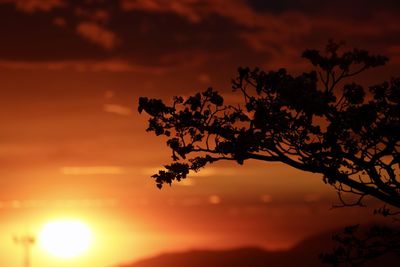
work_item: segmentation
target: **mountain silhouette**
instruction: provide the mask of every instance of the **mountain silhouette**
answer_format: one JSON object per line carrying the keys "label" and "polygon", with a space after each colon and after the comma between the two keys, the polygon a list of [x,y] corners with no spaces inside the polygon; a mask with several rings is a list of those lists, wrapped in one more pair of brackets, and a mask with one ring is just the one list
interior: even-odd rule
{"label": "mountain silhouette", "polygon": [[[139,260],[130,264],[120,265],[117,267],[221,267],[225,266],[234,267],[293,267],[297,266],[318,267],[328,267],[331,265],[323,264],[319,259],[319,254],[323,252],[330,252],[335,245],[332,239],[332,234],[341,231],[333,231],[319,234],[303,240],[291,249],[284,251],[269,251],[255,247],[247,247],[225,250],[191,250],[183,252],[169,253],[164,253],[157,256]],[[399,262],[400,256],[393,254],[389,254],[370,261],[362,267],[373,267],[377,266],[381,267],[392,266],[394,262]]]}

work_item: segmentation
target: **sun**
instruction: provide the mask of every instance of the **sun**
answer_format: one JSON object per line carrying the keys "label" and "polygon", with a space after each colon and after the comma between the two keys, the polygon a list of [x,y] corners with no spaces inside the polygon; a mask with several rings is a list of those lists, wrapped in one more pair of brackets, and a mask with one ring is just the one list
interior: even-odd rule
{"label": "sun", "polygon": [[39,246],[52,255],[60,258],[67,259],[79,256],[88,250],[92,241],[92,234],[88,225],[78,220],[54,220],[56,221],[51,221],[45,224],[39,234]]}

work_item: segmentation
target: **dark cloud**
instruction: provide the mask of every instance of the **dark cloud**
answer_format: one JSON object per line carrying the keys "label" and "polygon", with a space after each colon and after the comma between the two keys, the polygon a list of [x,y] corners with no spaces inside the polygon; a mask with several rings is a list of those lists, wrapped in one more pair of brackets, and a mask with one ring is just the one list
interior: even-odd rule
{"label": "dark cloud", "polygon": [[16,9],[20,11],[28,13],[41,12],[48,12],[54,9],[58,8],[62,8],[68,5],[66,0],[0,0],[0,4],[9,4],[15,6]]}
{"label": "dark cloud", "polygon": [[343,0],[332,1],[328,0],[321,0],[317,1],[309,0],[288,0],[274,1],[252,0],[247,0],[247,3],[255,10],[262,12],[272,12],[276,13],[283,12],[290,10],[294,10],[311,15],[324,15],[329,14],[336,17],[349,16],[356,16],[365,17],[380,11],[400,9],[400,5],[399,1],[395,0],[372,1],[356,0],[351,1]]}
{"label": "dark cloud", "polygon": [[81,36],[91,42],[98,45],[103,48],[107,50],[113,50],[117,46],[119,42],[118,38],[115,33],[108,29],[96,23],[92,22],[82,22],[77,25],[76,30],[77,34]]}
{"label": "dark cloud", "polygon": [[123,37],[123,41],[119,50],[115,51],[121,56],[127,56],[138,60],[144,64],[158,64],[163,65],[177,62],[172,57],[172,55],[178,55],[187,54],[186,61],[191,61],[190,53],[197,54],[208,54],[209,57],[215,54],[219,54],[228,51],[234,51],[239,48],[244,49],[243,45],[237,33],[238,27],[217,16],[212,16],[200,23],[193,24],[181,17],[173,14],[160,14],[148,13],[140,11],[124,13],[117,17],[112,23],[113,27],[118,35]]}
{"label": "dark cloud", "polygon": [[300,69],[305,65],[297,59],[303,50],[308,47],[320,47],[330,38],[347,41],[350,45],[360,46],[390,53],[397,50],[389,47],[397,47],[400,41],[399,14],[399,5],[396,1],[386,0],[376,3],[357,1],[350,2],[341,0],[336,2],[303,0],[266,1],[252,0],[245,1],[201,0],[190,1],[176,0],[170,1],[152,0],[90,1],[49,1],[32,0],[21,9],[21,1],[10,1],[0,1],[0,34],[3,40],[0,44],[0,59],[3,67],[8,65],[15,69],[23,66],[34,67],[29,61],[41,61],[41,68],[48,65],[57,66],[67,66],[82,70],[122,70],[149,68],[174,69],[207,66],[257,65],[262,67],[273,68],[285,66]]}
{"label": "dark cloud", "polygon": [[38,13],[28,14],[22,13],[16,10],[12,6],[6,5],[0,5],[0,35],[2,39],[0,43],[0,58],[8,60],[62,60],[84,58],[104,58],[106,55],[102,49],[82,39],[77,37],[74,29],[68,28],[61,28],[53,23],[53,17],[49,14],[42,14]]}

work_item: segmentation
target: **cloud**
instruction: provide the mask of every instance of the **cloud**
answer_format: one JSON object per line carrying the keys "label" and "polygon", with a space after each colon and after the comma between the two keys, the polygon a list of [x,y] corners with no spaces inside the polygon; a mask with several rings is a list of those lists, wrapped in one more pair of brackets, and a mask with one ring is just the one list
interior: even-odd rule
{"label": "cloud", "polygon": [[244,1],[231,1],[229,2],[221,0],[176,0],[172,1],[152,0],[141,0],[137,1],[131,0],[121,0],[121,6],[124,11],[139,10],[147,12],[170,13],[176,14],[185,18],[192,23],[200,23],[209,19],[213,15],[217,15],[228,20],[225,22],[235,24],[239,27],[235,34],[239,38],[254,52],[268,54],[275,66],[283,54],[287,54],[286,47],[291,52],[289,57],[285,61],[291,62],[294,56],[298,58],[299,52],[292,48],[302,41],[302,39],[310,33],[312,29],[312,25],[310,19],[305,15],[301,13],[292,11],[287,11],[277,14],[269,12],[260,13],[253,9]]}
{"label": "cloud", "polygon": [[18,10],[28,13],[33,13],[37,11],[46,12],[48,12],[56,8],[59,8],[64,7],[67,5],[65,0],[0,0],[0,4],[3,3],[11,3],[15,5]]}
{"label": "cloud", "polygon": [[112,113],[124,116],[128,116],[132,114],[132,112],[131,108],[125,106],[114,104],[104,104],[103,109],[105,112]]}
{"label": "cloud", "polygon": [[107,60],[77,60],[55,61],[29,61],[7,60],[0,60],[0,69],[21,70],[49,70],[53,71],[66,70],[72,70],[80,72],[135,72],[144,73],[161,74],[166,72],[168,68],[158,67],[153,67],[138,65],[127,61],[123,61],[118,59],[111,59]]}
{"label": "cloud", "polygon": [[259,13],[254,10],[244,1],[232,1],[228,2],[223,0],[173,0],[169,1],[157,0],[122,0],[121,5],[122,9],[127,11],[132,10],[140,10],[150,12],[165,12],[174,13],[182,16],[194,23],[198,23],[206,19],[211,15],[215,14],[231,20],[240,25],[257,30],[267,31],[274,34],[274,36],[282,34],[288,35],[299,34],[309,31],[310,26],[307,19],[301,13],[293,12],[285,12],[280,14],[266,13]]}
{"label": "cloud", "polygon": [[96,44],[107,50],[111,50],[115,48],[119,43],[120,42],[115,33],[93,22],[82,22],[77,25],[76,30],[77,34],[91,42]]}
{"label": "cloud", "polygon": [[50,208],[48,207],[57,208],[69,208],[73,207],[96,208],[109,208],[114,207],[118,205],[118,200],[114,198],[87,198],[83,199],[60,199],[52,201],[41,199],[10,200],[6,201],[4,200],[0,200],[0,209],[9,209],[32,208]]}
{"label": "cloud", "polygon": [[109,21],[111,17],[111,16],[108,10],[99,8],[88,8],[86,9],[81,7],[77,7],[76,9],[75,7],[74,14],[78,17],[79,17],[92,21],[100,22],[101,23],[105,23]]}
{"label": "cloud", "polygon": [[122,174],[125,172],[124,169],[118,166],[67,166],[69,167],[65,167],[61,168],[61,172],[65,175],[93,175],[112,174]]}
{"label": "cloud", "polygon": [[[335,34],[343,36],[356,37],[366,37],[371,38],[378,37],[384,35],[389,35],[396,32],[399,33],[400,29],[397,25],[400,23],[398,13],[394,13],[388,10],[385,11],[377,12],[370,16],[367,21],[359,18],[348,17],[338,20],[337,18],[330,16],[319,16],[315,17],[311,20],[314,28],[316,30],[322,29],[327,32],[331,34]],[[383,40],[378,39],[379,42]]]}
{"label": "cloud", "polygon": [[[353,46],[359,44],[368,49],[373,49],[374,45],[382,47],[382,42],[388,40],[392,43],[398,43],[400,30],[398,26],[400,22],[397,10],[366,4],[366,10],[359,10],[359,2],[353,5],[341,0],[341,6],[332,8],[327,5],[319,3],[317,8],[309,8],[308,5],[315,5],[309,1],[302,1],[301,5],[289,0],[284,4],[263,3],[258,4],[266,8],[257,8],[248,1],[240,0],[231,1],[219,0],[173,0],[169,1],[157,0],[120,0],[121,8],[126,11],[139,11],[151,13],[170,13],[184,18],[195,27],[201,27],[212,21],[215,15],[224,19],[223,24],[231,25],[235,35],[250,49],[240,51],[262,55],[265,64],[260,67],[271,68],[288,67],[293,70],[299,70],[307,67],[307,62],[300,59],[301,52],[306,48],[314,47],[317,43],[320,47],[330,38],[343,39]],[[346,6],[353,12],[341,10]],[[275,5],[281,5],[278,9],[270,7]],[[211,36],[211,40],[215,40],[217,36]]]}
{"label": "cloud", "polygon": [[170,1],[148,0],[122,0],[121,5],[122,9],[127,11],[132,10],[141,10],[153,12],[173,12],[185,17],[190,21],[195,22],[200,22],[201,18],[194,6],[199,1],[193,0],[188,0],[178,1],[174,0]]}
{"label": "cloud", "polygon": [[[289,0],[277,3],[262,1],[236,0],[229,1],[223,0],[121,0],[109,5],[101,1],[88,1],[83,5],[71,1],[51,0],[0,0],[0,3],[12,3],[28,10],[51,10],[69,4],[61,13],[40,15],[51,17],[52,25],[46,26],[47,20],[34,20],[32,16],[25,14],[17,14],[21,19],[14,19],[16,14],[8,12],[9,19],[15,21],[14,34],[10,34],[1,44],[2,59],[21,60],[17,62],[0,62],[1,67],[17,68],[70,69],[81,71],[96,71],[164,73],[171,70],[195,71],[200,74],[195,78],[198,82],[206,84],[218,82],[218,75],[213,74],[213,69],[236,67],[238,65],[257,66],[268,69],[286,67],[292,72],[309,68],[308,62],[300,58],[301,52],[306,48],[322,47],[329,38],[348,41],[349,46],[359,46],[373,51],[385,45],[390,46],[397,45],[400,40],[399,18],[396,10],[380,9],[373,13],[362,10],[354,10],[358,5],[348,4],[350,9],[358,12],[353,17],[348,10],[337,13],[340,8],[336,7],[330,12],[327,5],[319,3],[309,9],[308,4],[312,4],[310,0],[301,1],[301,5]],[[29,34],[23,34],[27,26],[42,29],[35,32],[34,38]],[[99,60],[104,58],[106,52],[107,56],[121,57],[121,59]],[[399,61],[398,52],[391,52],[395,61]],[[41,63],[23,62],[29,60],[48,60]],[[75,27],[76,36],[71,36],[71,27]],[[30,49],[24,49],[23,44],[30,42]],[[53,46],[52,51],[42,48],[46,46]],[[363,19],[362,14],[368,14],[368,19]],[[343,6],[348,2],[342,0]],[[371,9],[369,3],[366,8]]]}
{"label": "cloud", "polygon": [[193,178],[191,178],[188,177],[184,179],[179,182],[175,181],[174,184],[174,185],[181,186],[193,186],[197,183],[196,182]]}

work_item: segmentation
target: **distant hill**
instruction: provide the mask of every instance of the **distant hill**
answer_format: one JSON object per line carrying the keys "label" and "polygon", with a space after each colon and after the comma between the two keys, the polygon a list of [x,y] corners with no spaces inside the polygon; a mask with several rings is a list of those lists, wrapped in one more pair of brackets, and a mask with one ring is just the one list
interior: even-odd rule
{"label": "distant hill", "polygon": [[[295,267],[299,266],[314,267],[328,267],[330,265],[322,264],[317,256],[322,252],[329,252],[334,246],[334,242],[331,240],[332,232],[314,236],[303,241],[290,250],[277,252],[269,251],[254,247],[250,247],[227,250],[193,250],[184,252],[170,253],[166,253],[153,257],[137,261],[131,264],[121,265],[118,267],[225,267]],[[365,267],[384,267],[395,266],[392,264],[400,261],[400,256],[390,255],[372,261],[365,265]]]}
{"label": "distant hill", "polygon": [[286,253],[276,252],[270,252],[257,248],[239,248],[239,249],[215,251],[207,250],[196,250],[184,252],[172,253],[166,253],[152,258],[144,259],[128,265],[122,265],[119,267],[221,267],[225,266],[234,267],[265,267],[267,262],[269,266],[277,266],[278,262]]}

